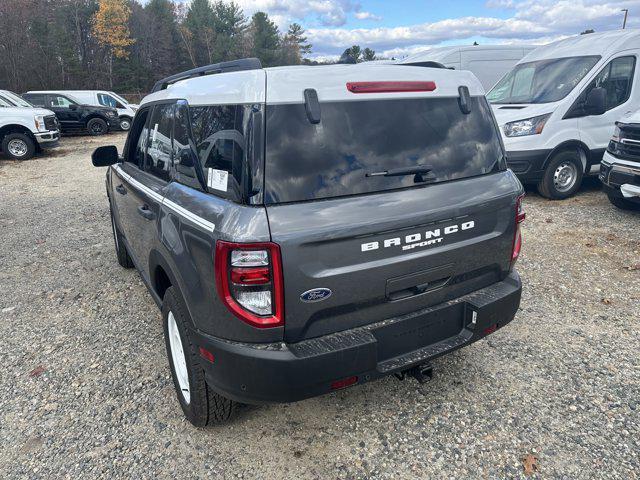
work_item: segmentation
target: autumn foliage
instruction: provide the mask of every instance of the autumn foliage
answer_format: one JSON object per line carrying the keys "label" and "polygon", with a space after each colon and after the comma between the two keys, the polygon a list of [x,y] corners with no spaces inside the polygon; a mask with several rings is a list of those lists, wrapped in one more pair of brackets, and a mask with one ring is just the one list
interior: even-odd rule
{"label": "autumn foliage", "polygon": [[129,54],[127,47],[131,46],[134,42],[130,37],[130,33],[128,23],[131,11],[125,0],[99,0],[99,7],[93,19],[93,32],[96,37],[99,44],[109,49],[111,54],[116,58],[123,59],[128,58]]}

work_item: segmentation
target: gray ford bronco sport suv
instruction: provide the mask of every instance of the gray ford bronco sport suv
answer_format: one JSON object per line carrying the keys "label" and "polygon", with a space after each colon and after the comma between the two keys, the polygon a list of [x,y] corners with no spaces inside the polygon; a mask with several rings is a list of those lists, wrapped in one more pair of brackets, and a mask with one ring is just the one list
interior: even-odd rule
{"label": "gray ford bronco sport suv", "polygon": [[179,402],[187,418],[197,427],[229,419],[238,403],[293,402],[394,374],[425,378],[430,360],[480,339],[513,320],[521,299],[521,282],[513,266],[521,249],[522,186],[506,165],[499,132],[478,80],[469,72],[399,65],[347,65],[262,68],[255,58],[198,68],[158,82],[135,116],[122,157],[115,147],[100,147],[91,157],[95,166],[108,166],[106,181],[117,259],[123,267],[136,267],[162,312],[168,358]]}

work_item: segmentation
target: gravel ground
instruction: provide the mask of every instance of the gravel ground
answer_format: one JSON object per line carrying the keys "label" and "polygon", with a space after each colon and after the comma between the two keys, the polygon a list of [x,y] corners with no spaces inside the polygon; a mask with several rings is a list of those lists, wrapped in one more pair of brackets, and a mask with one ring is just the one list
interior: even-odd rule
{"label": "gravel ground", "polygon": [[519,267],[525,287],[521,310],[512,324],[485,340],[435,361],[435,380],[425,385],[390,378],[295,404],[244,408],[232,424],[199,431],[184,420],[171,384],[162,338],[160,315],[137,274],[119,267],[114,256],[103,170],[90,166],[90,151],[102,143],[124,144],[123,133],[102,139],[82,137],[66,138],[54,155],[20,163],[0,161],[0,399],[0,478],[171,478],[176,477],[297,478],[525,478],[525,467],[537,471],[527,478],[640,478],[640,215],[621,212],[610,204],[592,181],[572,200],[551,203],[530,192],[526,200],[525,244]]}

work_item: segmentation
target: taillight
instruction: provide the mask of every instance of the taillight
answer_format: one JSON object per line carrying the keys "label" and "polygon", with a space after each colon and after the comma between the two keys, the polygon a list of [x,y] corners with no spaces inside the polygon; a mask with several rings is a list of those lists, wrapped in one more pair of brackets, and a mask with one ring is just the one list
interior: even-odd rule
{"label": "taillight", "polygon": [[346,85],[349,91],[356,94],[363,93],[386,93],[409,92],[414,92],[433,91],[437,88],[435,82],[431,81],[372,81],[370,82],[348,82]]}
{"label": "taillight", "polygon": [[521,223],[525,220],[526,216],[525,211],[524,213],[522,202],[524,197],[524,193],[516,199],[516,207],[515,212],[516,228],[515,232],[512,246],[511,263],[512,268],[518,258],[521,251],[522,244]]}
{"label": "taillight", "polygon": [[225,305],[235,316],[254,327],[263,328],[275,327],[284,325],[284,302],[282,268],[280,250],[278,245],[270,242],[260,243],[234,243],[217,240],[215,258],[215,269],[218,294]]}

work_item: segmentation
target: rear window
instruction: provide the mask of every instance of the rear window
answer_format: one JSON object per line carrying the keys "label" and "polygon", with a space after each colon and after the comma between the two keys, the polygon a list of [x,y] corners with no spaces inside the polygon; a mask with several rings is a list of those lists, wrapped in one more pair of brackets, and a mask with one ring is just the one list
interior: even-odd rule
{"label": "rear window", "polygon": [[[410,99],[373,101],[329,102],[321,104],[321,123],[313,125],[308,121],[304,104],[267,105],[266,127],[265,203],[284,203],[370,193],[413,187],[485,174],[506,168],[502,146],[490,109],[484,97],[471,97],[471,114],[462,113],[457,98]],[[417,180],[413,174],[397,176],[381,176],[380,172],[426,165],[431,171]]]}

